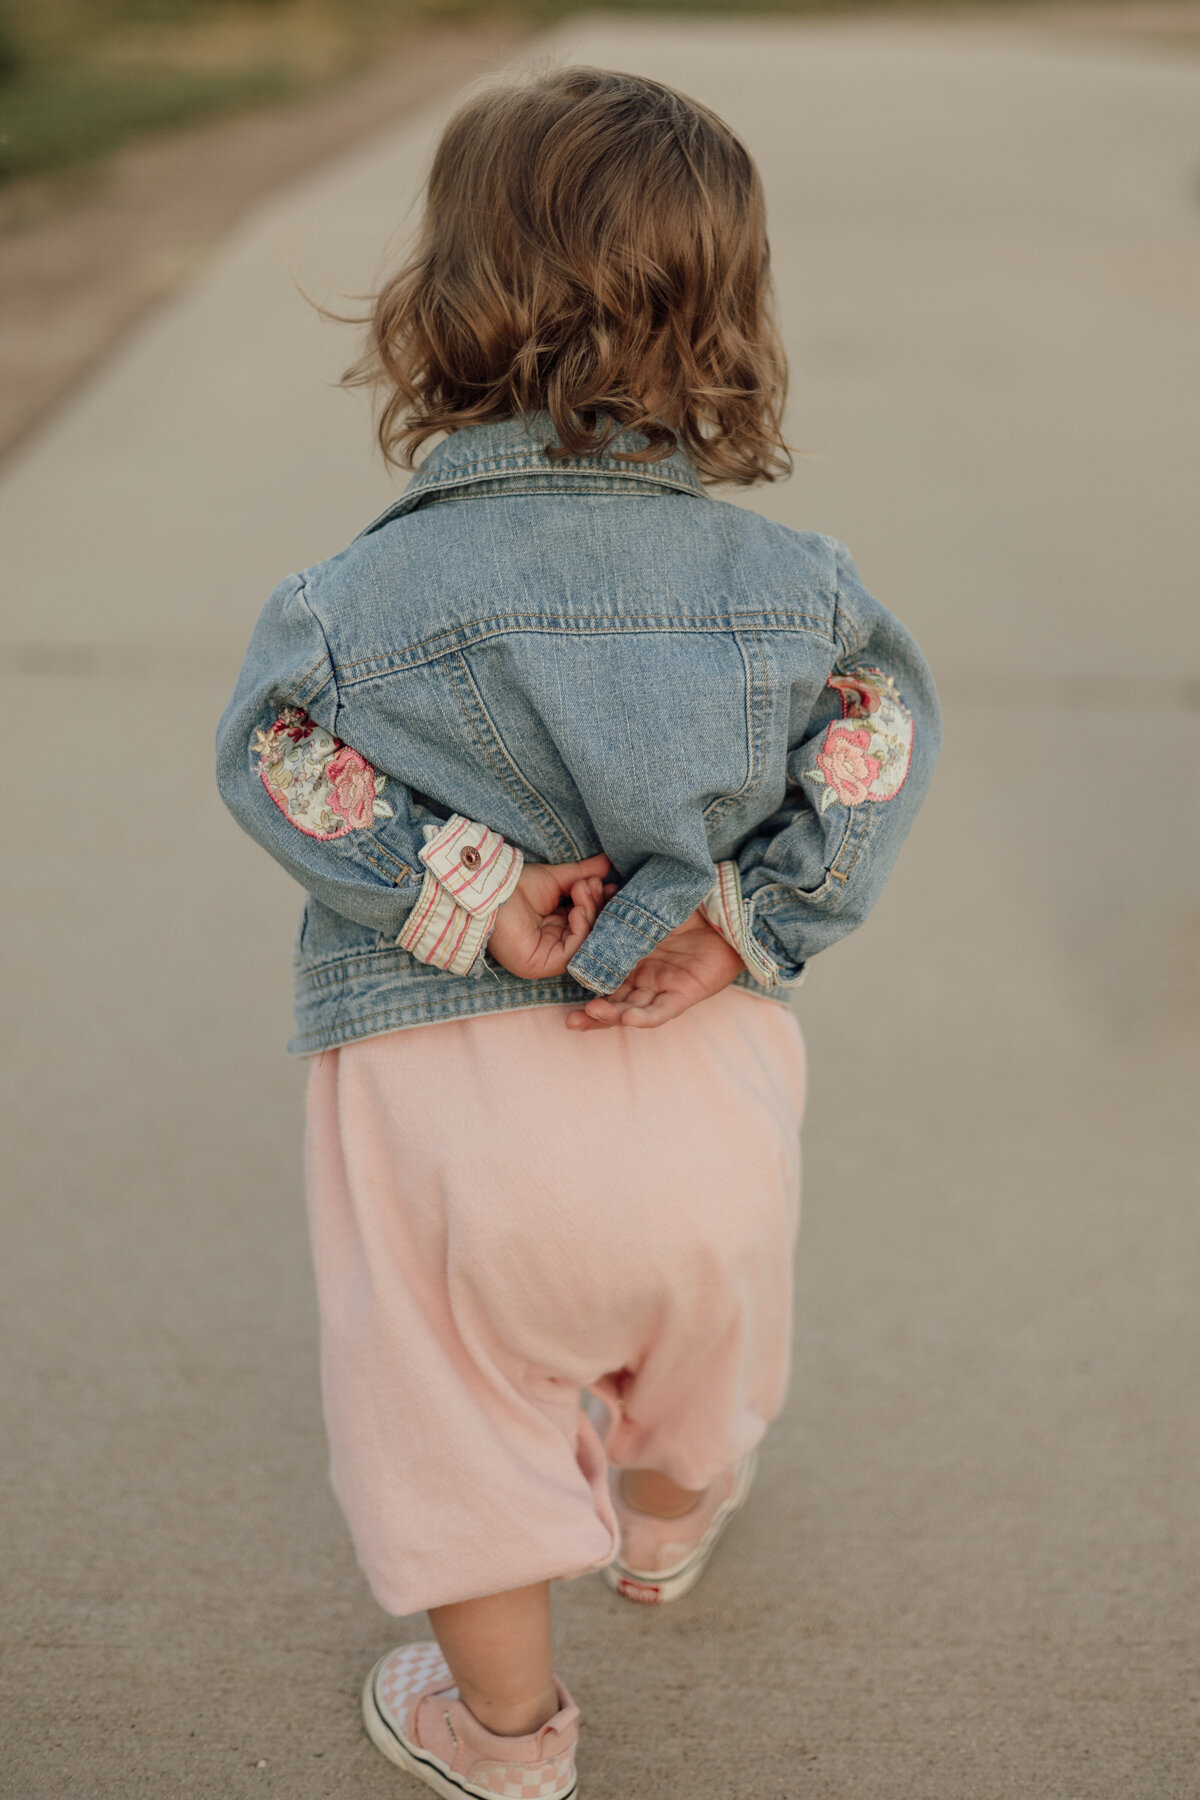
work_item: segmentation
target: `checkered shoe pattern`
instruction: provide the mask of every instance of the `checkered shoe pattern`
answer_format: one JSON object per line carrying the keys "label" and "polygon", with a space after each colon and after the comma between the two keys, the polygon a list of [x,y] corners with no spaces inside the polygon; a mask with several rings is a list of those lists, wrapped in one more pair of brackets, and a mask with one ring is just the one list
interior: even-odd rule
{"label": "checkered shoe pattern", "polygon": [[569,1751],[559,1756],[537,1764],[527,1765],[496,1762],[478,1762],[472,1767],[470,1777],[472,1783],[505,1800],[555,1800],[572,1792],[575,1778],[574,1752]]}
{"label": "checkered shoe pattern", "polygon": [[402,1645],[383,1658],[367,1678],[363,1696],[363,1720],[375,1747],[446,1800],[571,1800],[576,1792],[574,1752],[578,1733],[578,1710],[561,1682],[556,1682],[560,1710],[544,1726],[522,1738],[506,1739],[490,1734],[462,1702],[450,1671],[436,1642]]}
{"label": "checkered shoe pattern", "polygon": [[421,1642],[400,1647],[388,1655],[377,1676],[379,1696],[399,1723],[406,1725],[413,1705],[426,1691],[445,1692],[456,1699],[458,1691],[451,1673],[436,1642]]}

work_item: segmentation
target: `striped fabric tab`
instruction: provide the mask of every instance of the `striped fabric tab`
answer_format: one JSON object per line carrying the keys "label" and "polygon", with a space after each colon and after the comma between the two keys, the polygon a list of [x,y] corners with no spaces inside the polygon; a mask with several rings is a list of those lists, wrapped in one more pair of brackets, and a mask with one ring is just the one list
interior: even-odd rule
{"label": "striped fabric tab", "polygon": [[523,863],[522,851],[510,845],[495,831],[455,813],[428,841],[419,854],[423,862],[459,906],[472,915],[492,913],[515,891]]}
{"label": "striped fabric tab", "polygon": [[427,871],[418,898],[395,942],[418,960],[455,975],[467,974],[485,947],[493,926],[498,908],[482,913],[471,913],[459,904],[431,871]]}
{"label": "striped fabric tab", "polygon": [[764,987],[778,985],[778,967],[750,932],[747,911],[741,891],[737,862],[726,860],[717,864],[717,882],[703,903],[702,910],[707,920],[740,955],[751,975]]}

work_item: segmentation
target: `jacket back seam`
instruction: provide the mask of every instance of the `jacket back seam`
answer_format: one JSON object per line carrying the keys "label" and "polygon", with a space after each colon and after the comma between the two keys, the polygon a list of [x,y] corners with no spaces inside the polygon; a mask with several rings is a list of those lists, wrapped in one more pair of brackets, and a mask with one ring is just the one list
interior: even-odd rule
{"label": "jacket back seam", "polygon": [[[558,817],[519,769],[497,731],[461,650],[443,659],[452,688],[482,754],[495,775],[508,790],[519,810],[545,837],[553,851],[560,852],[565,848],[568,853],[564,860],[578,859],[578,848]],[[463,694],[454,666],[457,662],[468,697]],[[527,799],[533,801],[540,814],[527,805]]]}
{"label": "jacket back seam", "polygon": [[561,615],[538,614],[499,615],[490,619],[473,620],[402,649],[376,652],[369,656],[333,665],[338,683],[347,687],[407,668],[419,668],[492,637],[514,632],[585,637],[643,632],[650,633],[673,632],[736,635],[742,630],[780,631],[814,637],[845,654],[842,639],[833,635],[827,619],[789,618],[782,621],[769,614],[740,615],[731,613],[717,619],[692,620],[677,616],[655,617],[651,615],[591,620],[565,619]]}
{"label": "jacket back seam", "polygon": [[[705,808],[702,817],[706,827],[717,824],[736,805],[754,790],[761,778],[762,761],[761,742],[756,721],[756,684],[759,689],[764,716],[766,697],[766,671],[763,665],[761,682],[756,683],[755,665],[740,631],[733,634],[742,659],[746,682],[745,719],[747,754],[747,776],[739,788],[731,793],[719,796]],[[750,633],[759,660],[762,654],[756,634]]]}

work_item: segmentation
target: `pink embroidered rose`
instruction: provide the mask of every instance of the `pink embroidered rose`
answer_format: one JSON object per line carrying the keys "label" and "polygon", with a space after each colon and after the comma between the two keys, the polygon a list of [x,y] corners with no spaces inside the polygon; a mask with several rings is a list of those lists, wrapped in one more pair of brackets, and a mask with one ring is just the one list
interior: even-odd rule
{"label": "pink embroidered rose", "polygon": [[332,811],[346,819],[351,828],[363,829],[372,825],[375,796],[374,771],[358,752],[344,745],[324,766],[324,773],[330,788],[328,803]]}
{"label": "pink embroidered rose", "polygon": [[843,727],[831,727],[826,734],[822,749],[816,757],[816,763],[827,783],[833,788],[838,800],[845,806],[854,806],[868,799],[870,786],[880,773],[880,759],[868,753],[872,734],[864,729],[849,730]]}
{"label": "pink embroidered rose", "polygon": [[[840,694],[844,716],[866,717],[880,710],[882,698],[881,687],[858,675],[833,675],[828,678],[827,686]],[[888,679],[880,675],[880,683]]]}

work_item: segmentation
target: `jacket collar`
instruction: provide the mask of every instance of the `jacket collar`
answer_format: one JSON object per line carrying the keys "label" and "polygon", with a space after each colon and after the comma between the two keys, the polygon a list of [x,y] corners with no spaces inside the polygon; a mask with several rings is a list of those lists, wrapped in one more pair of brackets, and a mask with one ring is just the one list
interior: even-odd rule
{"label": "jacket collar", "polygon": [[631,490],[664,489],[705,497],[694,466],[680,451],[654,463],[634,464],[620,460],[615,453],[643,448],[647,440],[638,432],[621,432],[600,455],[548,461],[544,449],[556,436],[547,414],[536,414],[529,420],[514,419],[463,428],[448,435],[429,453],[401,496],[359,534],[364,537],[437,493],[510,478],[543,477],[548,491],[584,491],[596,478],[627,483]]}

